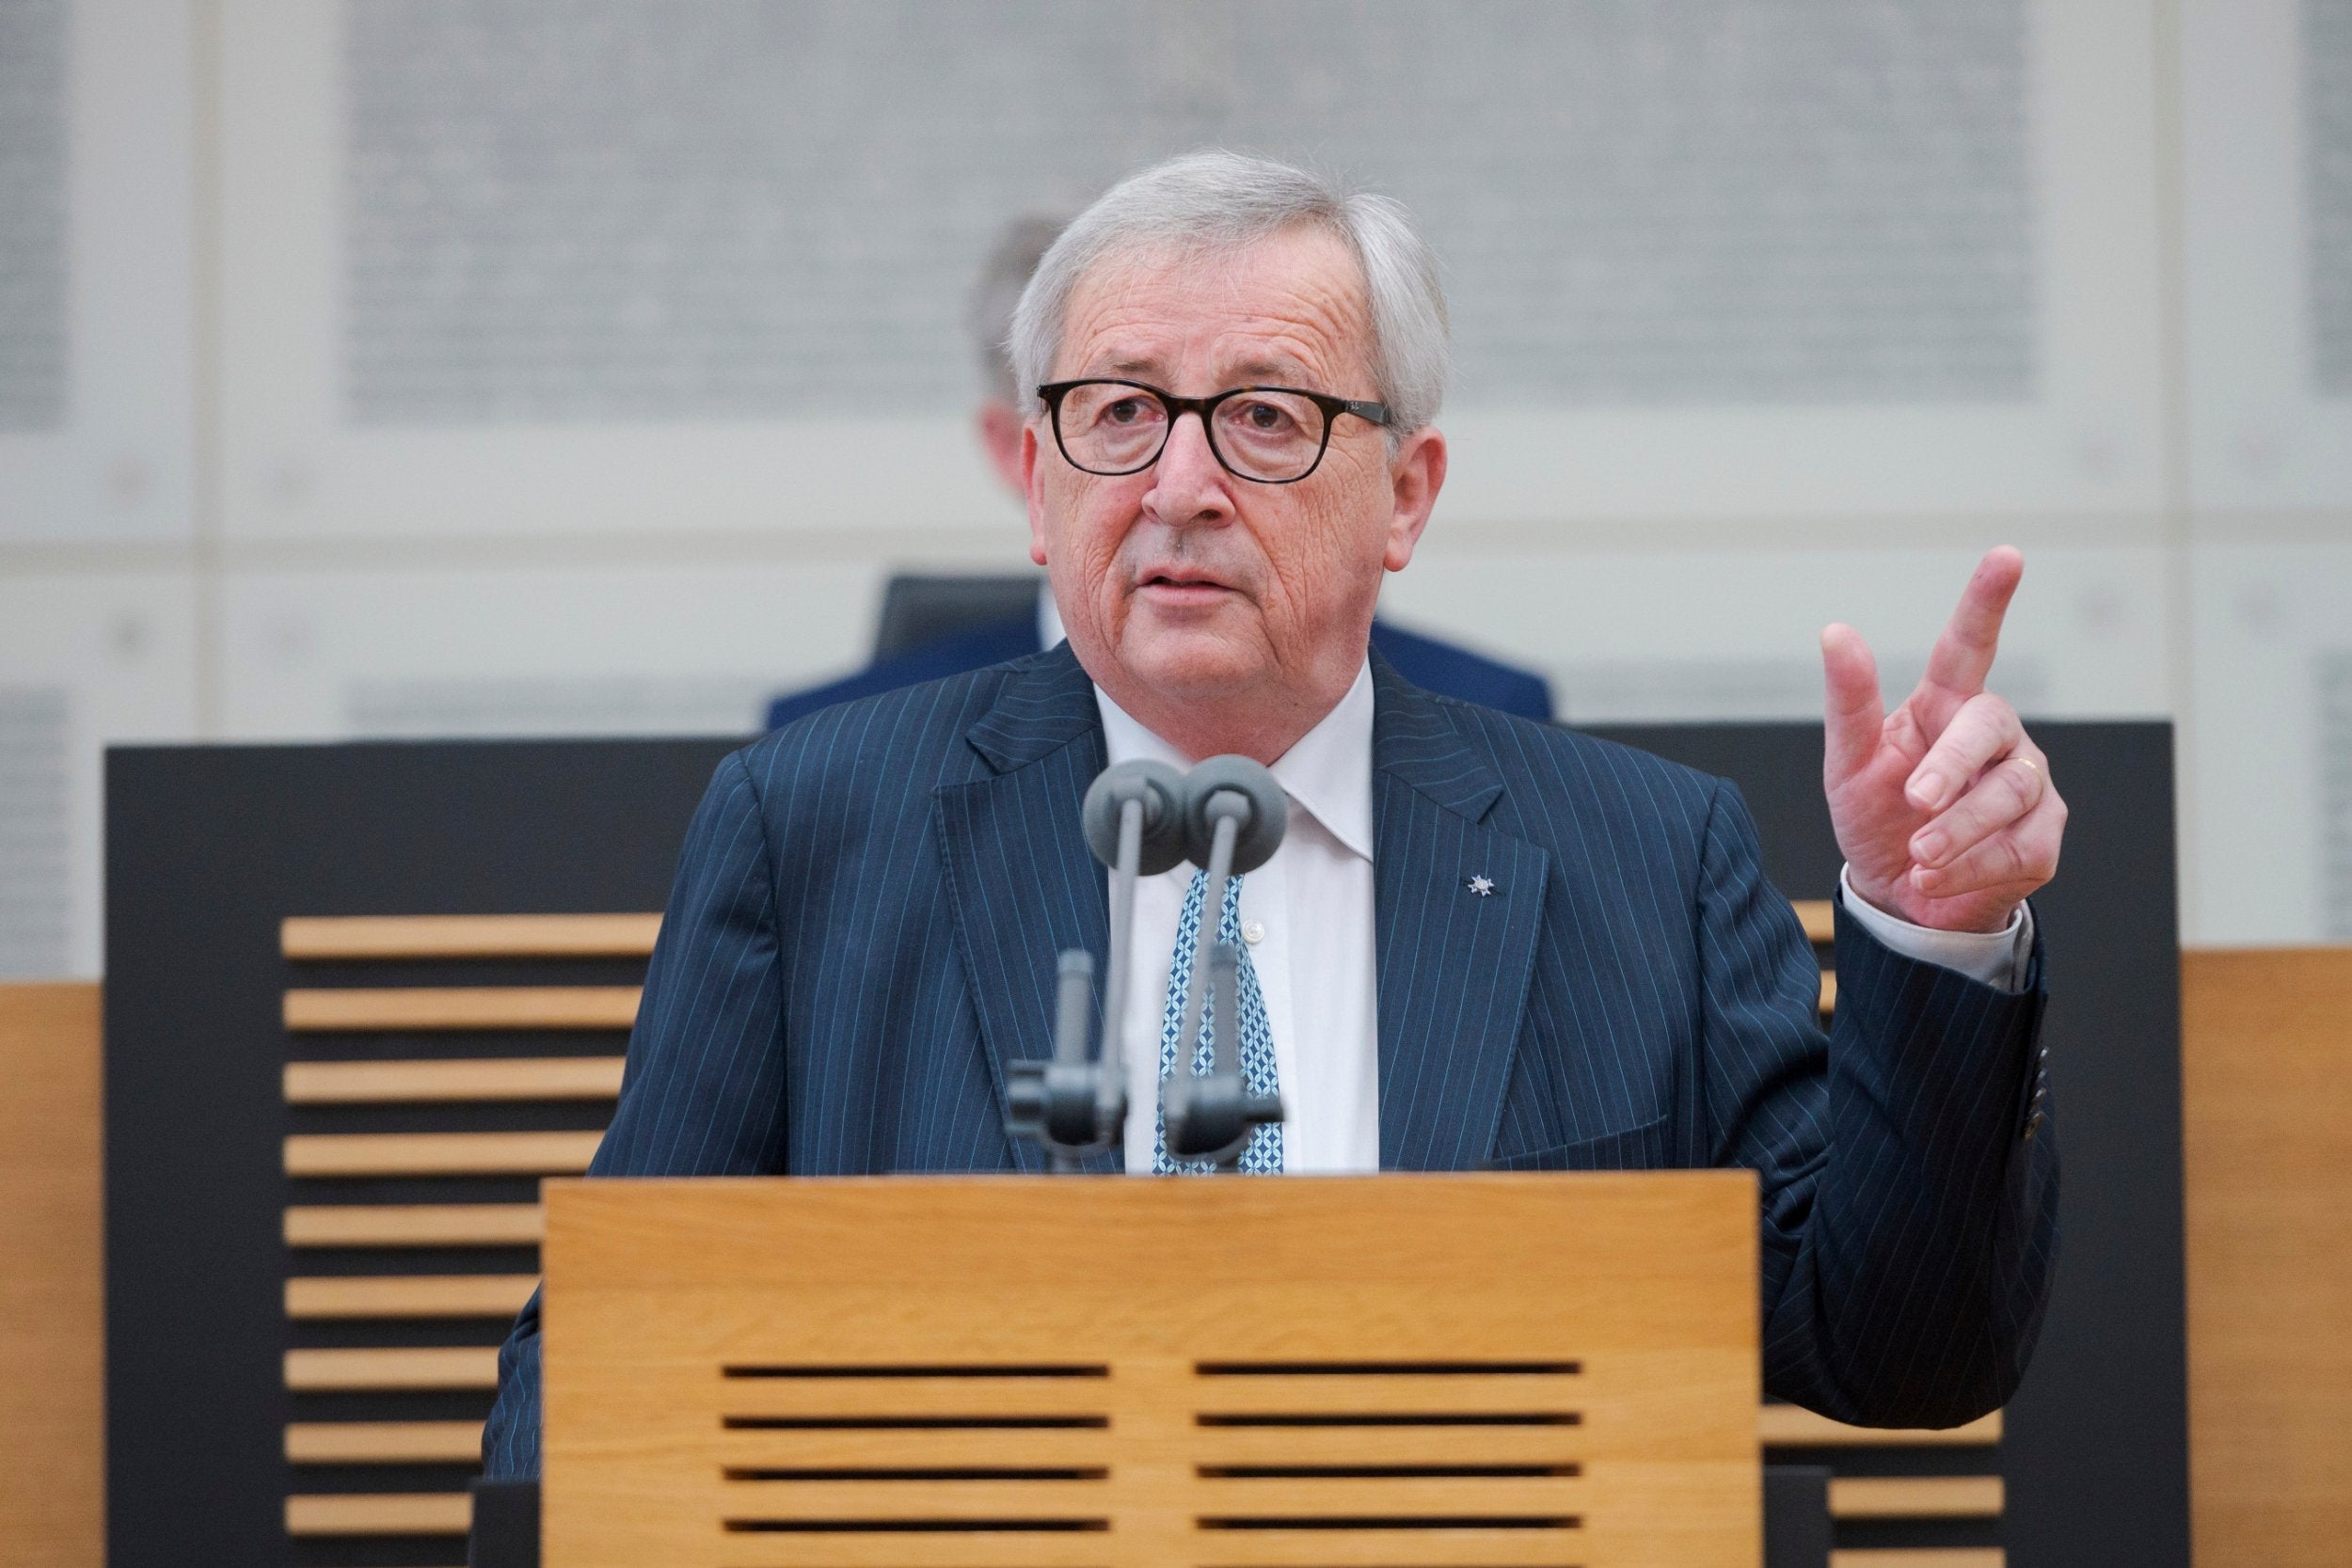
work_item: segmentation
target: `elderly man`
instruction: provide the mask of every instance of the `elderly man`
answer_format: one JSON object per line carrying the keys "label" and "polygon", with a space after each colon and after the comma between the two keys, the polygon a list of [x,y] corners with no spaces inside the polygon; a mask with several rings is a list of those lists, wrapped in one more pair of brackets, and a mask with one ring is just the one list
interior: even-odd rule
{"label": "elderly man", "polygon": [[[591,1174],[626,1176],[1035,1168],[1003,1131],[1005,1064],[1047,1049],[1057,950],[1106,945],[1105,886],[1080,836],[1081,794],[1107,762],[1240,752],[1271,766],[1292,803],[1283,847],[1209,912],[1190,867],[1148,880],[1137,900],[1130,1040],[1142,1039],[1123,1156],[1129,1172],[1173,1171],[1152,1113],[1175,1055],[1180,987],[1203,925],[1243,944],[1237,1025],[1248,1071],[1279,1082],[1288,1118],[1256,1133],[1243,1168],[1273,1171],[1748,1165],[1760,1173],[1762,1340],[1768,1390],[1850,1421],[1948,1425],[1994,1408],[2016,1387],[2042,1313],[2054,1241],[2057,1164],[2036,1062],[2040,958],[2024,899],[2054,870],[2065,812],[2012,709],[1982,689],[2020,561],[1997,550],[1978,569],[1917,691],[1885,715],[1868,652],[1850,628],[1827,629],[1827,796],[1843,852],[1836,1030],[1818,1029],[1816,964],[1787,902],[1763,880],[1750,819],[1732,786],[1651,757],[1422,691],[1366,649],[1381,574],[1406,567],[1446,476],[1444,312],[1432,260],[1399,208],[1269,163],[1206,153],[1159,166],[1110,191],[1058,239],[1022,299],[1012,346],[1036,402],[1022,436],[1034,558],[1048,570],[1069,641],[1045,654],[817,713],[726,760],[691,827],[634,1034],[619,1109]],[[507,1344],[485,1457],[494,1476],[537,1468],[536,1302]]]}
{"label": "elderly man", "polygon": [[[1023,389],[1009,354],[1008,340],[1020,295],[1064,225],[1060,219],[1031,215],[1011,224],[991,253],[967,311],[967,326],[981,364],[984,392],[974,413],[975,435],[990,467],[1015,498],[1025,495],[1025,409],[1035,401],[1034,388]],[[1063,637],[1049,584],[1040,578],[1034,600],[1020,611],[954,630],[878,659],[859,672],[818,686],[778,695],[768,706],[766,727],[773,730],[827,706],[1009,660],[1052,646]],[[1547,680],[1455,644],[1375,618],[1370,631],[1371,645],[1398,672],[1416,686],[1543,721],[1555,716]]]}

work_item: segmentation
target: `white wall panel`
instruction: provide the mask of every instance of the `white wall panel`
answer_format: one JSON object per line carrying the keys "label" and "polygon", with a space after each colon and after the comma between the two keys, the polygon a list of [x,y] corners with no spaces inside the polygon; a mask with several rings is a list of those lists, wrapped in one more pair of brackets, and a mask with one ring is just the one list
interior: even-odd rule
{"label": "white wall panel", "polygon": [[186,740],[195,736],[194,600],[184,573],[126,572],[0,575],[0,706],[12,715],[0,760],[0,881],[6,881],[8,940],[0,941],[0,978],[23,977],[57,954],[68,975],[95,975],[101,961],[103,751],[110,743]]}
{"label": "white wall panel", "polygon": [[[1438,627],[1544,670],[1565,716],[1578,721],[1820,717],[1822,701],[1818,633],[1833,620],[1854,625],[1874,649],[1889,705],[1908,695],[1980,553],[1970,549],[1868,550],[1772,546],[1676,550],[1591,549],[1573,553],[1493,550],[1432,531],[1426,549],[1383,591],[1383,610],[1402,624]],[[1992,685],[2029,714],[2069,717],[2143,716],[2166,712],[2161,552],[2153,547],[2035,547],[2007,622]]]}
{"label": "white wall panel", "polygon": [[[2335,16],[2342,40],[2344,5],[2335,0],[2183,0],[2181,37],[2190,450],[2195,503],[2202,508],[2352,507],[2352,398],[2323,386],[2315,331],[2312,194],[2315,158],[2352,158],[2352,145],[2321,146],[2323,130],[2345,142],[2344,112],[2315,119],[2305,21]],[[2226,536],[2232,525],[2209,522],[2200,531]]]}
{"label": "white wall panel", "polygon": [[[232,537],[332,537],[495,532],[513,535],[787,529],[868,532],[986,525],[987,485],[965,458],[960,418],[924,396],[906,418],[800,418],[389,427],[352,421],[342,379],[351,107],[342,8],[298,0],[228,0],[225,15],[226,511]],[[1527,523],[1568,516],[1937,515],[2064,511],[2107,514],[2154,503],[2161,483],[2153,40],[2150,0],[2038,0],[2026,7],[2024,119],[2030,157],[2034,375],[2027,394],[1968,401],[1947,387],[1912,404],[1880,391],[1794,399],[1632,400],[1638,406],[1602,406],[1584,397],[1464,388],[1455,503],[1460,515]],[[981,73],[943,79],[937,97],[962,99],[1005,63],[984,53],[944,62],[911,49],[906,68]],[[1002,121],[973,133],[1017,168],[1026,136],[1048,135],[1005,92]],[[919,188],[887,193],[917,210],[956,194]],[[1467,217],[1432,234],[1441,251],[1468,244]],[[1337,133],[1312,150],[1344,166],[1352,150]],[[1134,97],[1148,107],[1168,84],[1138,81]],[[1432,9],[1398,6],[1366,15],[1412,19]],[[1157,134],[1181,135],[1188,121],[1170,109]],[[1092,79],[1073,60],[1066,89],[1075,94]],[[1640,125],[1599,126],[1591,135],[1641,135]],[[1519,264],[1537,270],[1561,259],[1536,252]]]}
{"label": "white wall panel", "polygon": [[[49,8],[62,23],[62,90],[40,92],[49,65],[36,65],[9,113],[29,117],[15,132],[19,154],[61,146],[63,191],[62,402],[0,422],[0,543],[184,539],[191,530],[193,494],[191,198],[194,160],[192,6],[183,0],[74,0]],[[45,28],[25,35],[45,50],[56,36]],[[62,135],[38,120],[62,112]],[[39,309],[54,304],[45,289]]]}
{"label": "white wall panel", "polygon": [[2352,705],[2344,689],[2352,642],[2352,545],[2213,546],[2196,550],[2194,656],[2198,728],[2192,764],[2198,816],[2194,840],[2200,894],[2188,939],[2218,944],[2297,944],[2352,937]]}
{"label": "white wall panel", "polygon": [[[1228,0],[1117,0],[994,7],[1004,37],[973,39],[969,12],[834,0],[712,0],[678,30],[744,49],[678,77],[731,105],[663,132],[660,71],[604,95],[576,91],[654,25],[630,1],[3,0],[29,52],[61,26],[64,78],[0,70],[11,180],[51,180],[38,113],[62,115],[63,313],[40,266],[8,262],[0,327],[17,374],[0,400],[0,729],[16,763],[65,727],[70,798],[5,771],[0,797],[66,823],[68,960],[96,963],[97,745],[117,735],[245,737],[742,728],[761,694],[861,663],[889,568],[1020,569],[1022,530],[970,446],[961,293],[987,233],[1022,206],[1068,205],[1168,147],[1219,140],[1316,158],[1403,194],[1430,227],[1454,287],[1463,372],[1445,420],[1455,465],[1422,557],[1385,594],[1391,616],[1546,670],[1578,718],[1812,716],[1820,624],[1859,624],[1899,689],[1916,669],[1980,543],[2020,539],[2029,564],[1996,682],[2036,713],[2182,714],[2186,933],[2225,942],[2352,937],[2352,261],[2328,247],[2352,215],[2352,110],[2328,93],[2351,63],[2351,0],[1963,0],[1930,10],[1855,0],[1297,1],[1269,12]],[[603,226],[498,198],[501,178],[620,158]],[[624,326],[573,347],[628,352],[572,385],[540,341],[580,301]],[[580,158],[491,145],[513,114],[570,126]],[[543,263],[586,271],[512,320],[484,306]],[[1040,62],[1020,30],[1057,17],[1085,35],[1077,67]],[[482,45],[386,71],[386,56],[460,23]],[[1888,315],[1925,257],[1952,269],[1915,323]],[[515,87],[500,64],[544,28],[548,82]],[[822,287],[783,301],[753,285],[787,254]],[[353,100],[354,16],[373,27],[372,105]],[[408,189],[408,157],[458,157],[467,178]],[[763,180],[778,194],[766,227],[708,229],[726,200],[757,214]],[[13,198],[0,248],[50,242]],[[1498,17],[1542,46],[1497,53]],[[1040,154],[1072,122],[1100,134]],[[751,135],[734,166],[710,146]],[[1292,68],[1319,27],[1320,64]]]}
{"label": "white wall panel", "polygon": [[861,666],[867,656],[882,575],[878,563],[856,560],[811,564],[637,565],[289,571],[242,569],[230,573],[224,596],[227,727],[241,738],[341,738],[363,735],[753,733],[770,695]]}

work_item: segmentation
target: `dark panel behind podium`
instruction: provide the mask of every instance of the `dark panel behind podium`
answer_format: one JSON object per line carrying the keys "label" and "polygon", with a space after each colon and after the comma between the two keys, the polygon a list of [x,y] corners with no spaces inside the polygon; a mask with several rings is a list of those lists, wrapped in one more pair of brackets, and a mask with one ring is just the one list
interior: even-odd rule
{"label": "dark panel behind podium", "polygon": [[[630,911],[661,908],[687,818],[728,740],[118,749],[107,766],[106,1159],[108,1554],[116,1565],[230,1561],[308,1568],[464,1560],[462,1540],[290,1539],[283,1509],[289,1490],[463,1491],[451,1467],[347,1466],[293,1481],[284,1448],[288,1421],[374,1419],[381,1407],[352,1397],[288,1393],[281,1364],[289,1347],[337,1343],[338,1325],[288,1323],[283,1138],[309,1126],[280,1092],[289,1042],[278,1009],[290,984],[367,984],[360,975],[299,972],[279,956],[278,922],[289,915]],[[2062,877],[2039,904],[2053,956],[2049,1022],[2065,1168],[2058,1298],[2002,1449],[2008,1518],[1891,1537],[1864,1522],[1841,1523],[1838,1545],[2006,1544],[2013,1568],[2118,1562],[2181,1568],[2187,1563],[2181,1270],[2177,982],[2169,730],[2147,724],[2046,724],[2036,729],[2075,809]],[[1819,792],[1819,729],[1761,724],[1601,731],[1740,780],[1759,819],[1772,878],[1793,897],[1825,896],[1838,866]],[[633,983],[627,967],[575,961],[506,967],[509,983]],[[403,1419],[478,1421],[489,1400],[481,1392],[401,1396]],[[600,1127],[604,1106],[534,1107],[548,1129]],[[390,1107],[368,1113],[377,1131],[432,1130],[459,1124]],[[536,1269],[532,1252],[450,1259],[443,1267]],[[466,984],[464,966],[421,964],[405,973],[419,984]],[[446,1323],[398,1328],[415,1345],[455,1342]],[[468,1343],[495,1338],[496,1324],[474,1323]]]}
{"label": "dark panel behind podium", "polygon": [[[717,761],[736,741],[685,741],[159,748],[111,751],[107,764],[106,1156],[108,1554],[113,1565],[430,1563],[463,1561],[463,1539],[367,1542],[288,1536],[283,1502],[292,1486],[282,1434],[289,1420],[382,1419],[389,1399],[405,1419],[481,1419],[487,1393],[387,1395],[364,1406],[349,1396],[289,1395],[280,1364],[294,1342],[281,1293],[290,1267],[279,1227],[289,1190],[280,1149],[294,1125],[279,1085],[287,1052],[280,994],[302,978],[279,956],[278,921],[289,914],[646,911],[663,907],[684,827]],[[340,1465],[300,1490],[375,1483],[435,1490],[443,1479]],[[450,1338],[446,1324],[390,1324],[371,1338],[423,1345]],[[376,1125],[405,1131],[393,1111]]]}
{"label": "dark panel behind podium", "polygon": [[[2072,812],[2059,876],[2034,902],[2049,951],[2051,1002],[2044,1021],[2063,1162],[2056,1293],[2030,1373],[2009,1409],[2003,1443],[2009,1568],[2078,1568],[2085,1563],[2187,1568],[2188,1540],[2178,944],[2171,732],[2169,723],[2034,723]],[[1793,897],[1826,892],[1841,866],[1820,785],[1821,737],[1816,725],[1757,724],[1594,727],[1599,734],[1738,781],[1757,821],[1769,876]],[[1877,1545],[1867,1530],[1841,1526],[1839,1546]]]}

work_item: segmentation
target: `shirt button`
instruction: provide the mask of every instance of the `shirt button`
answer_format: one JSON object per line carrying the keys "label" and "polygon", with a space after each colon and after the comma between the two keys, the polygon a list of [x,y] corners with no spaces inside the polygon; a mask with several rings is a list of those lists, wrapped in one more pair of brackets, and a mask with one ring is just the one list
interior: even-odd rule
{"label": "shirt button", "polygon": [[1253,946],[1260,943],[1263,941],[1266,929],[1263,921],[1253,919],[1243,922],[1241,929],[1245,942]]}

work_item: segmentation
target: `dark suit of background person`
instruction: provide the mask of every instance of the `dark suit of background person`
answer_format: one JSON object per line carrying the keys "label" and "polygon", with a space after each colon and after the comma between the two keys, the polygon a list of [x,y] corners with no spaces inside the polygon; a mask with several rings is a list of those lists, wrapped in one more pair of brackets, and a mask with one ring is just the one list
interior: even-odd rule
{"label": "dark suit of background person", "polygon": [[[1380,1165],[1385,1169],[1563,1170],[1743,1165],[1760,1172],[1762,1352],[1767,1390],[1850,1422],[1935,1427],[1995,1409],[2015,1388],[2037,1333],[2052,1266],[2058,1164],[2052,1137],[2027,1124],[2042,991],[2038,942],[2025,990],[2011,995],[1885,949],[1839,910],[1835,1029],[1818,1026],[1819,967],[1787,900],[1763,879],[1751,820],[1735,786],[1654,757],[1420,690],[1373,655]],[[1003,1129],[1005,1066],[1051,1037],[1056,953],[1107,946],[1106,883],[1080,836],[1080,798],[1106,759],[1104,731],[1089,678],[1066,643],[1025,659],[817,711],[724,761],[693,820],[650,969],[615,1119],[590,1169],[592,1177],[988,1171],[1040,1168]],[[536,1472],[539,1346],[535,1297],[504,1349],[485,1457],[493,1476]],[[1491,879],[1494,896],[1469,896],[1470,876]]]}
{"label": "dark suit of background person", "polygon": [[[836,681],[775,697],[767,713],[765,729],[775,730],[825,707],[1018,658],[1041,651],[1039,617],[1025,614],[934,639]],[[1371,643],[1403,677],[1426,689],[1540,721],[1550,721],[1554,713],[1549,687],[1541,675],[1515,668],[1439,640],[1375,620],[1371,630]]]}

